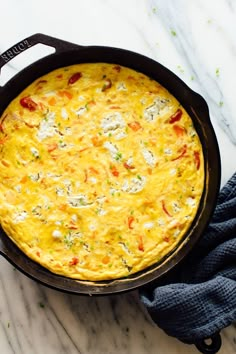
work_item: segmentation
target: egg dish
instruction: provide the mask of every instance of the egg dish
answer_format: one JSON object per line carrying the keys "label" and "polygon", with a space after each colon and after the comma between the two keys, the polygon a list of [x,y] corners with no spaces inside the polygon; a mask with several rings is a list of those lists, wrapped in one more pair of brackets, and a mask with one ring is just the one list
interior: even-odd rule
{"label": "egg dish", "polygon": [[159,83],[141,73],[119,65],[103,63],[84,63],[54,70],[35,81],[10,103],[0,118],[0,223],[5,232],[18,247],[29,257],[54,273],[75,279],[95,281],[122,278],[142,270],[160,261],[175,248],[189,229],[198,209],[204,185],[204,161],[201,143],[190,116],[176,99]]}

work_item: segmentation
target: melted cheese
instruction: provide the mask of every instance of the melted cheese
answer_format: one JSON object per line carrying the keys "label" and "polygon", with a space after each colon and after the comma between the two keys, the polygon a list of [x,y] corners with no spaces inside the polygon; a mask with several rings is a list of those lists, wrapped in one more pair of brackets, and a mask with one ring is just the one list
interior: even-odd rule
{"label": "melted cheese", "polygon": [[122,278],[141,270],[157,262],[174,249],[189,229],[198,209],[204,183],[204,162],[201,144],[190,117],[176,99],[158,83],[144,75],[128,68],[104,63],[76,65],[55,70],[34,82],[12,101],[1,117],[0,134],[1,167],[0,172],[0,222],[7,235],[31,258],[54,273],[77,279],[98,280]]}

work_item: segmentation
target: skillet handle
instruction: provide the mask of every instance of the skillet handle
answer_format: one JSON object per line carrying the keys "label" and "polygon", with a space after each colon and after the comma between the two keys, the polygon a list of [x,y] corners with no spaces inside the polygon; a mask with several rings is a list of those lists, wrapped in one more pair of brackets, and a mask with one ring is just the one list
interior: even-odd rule
{"label": "skillet handle", "polygon": [[[56,52],[63,52],[63,51],[75,49],[82,46],[62,40],[49,36],[39,33],[37,33],[19,42],[9,49],[0,55],[0,71],[3,66],[18,55],[24,51],[32,47],[37,44],[44,44],[52,47],[55,48]],[[54,54],[49,54],[52,55]]]}
{"label": "skillet handle", "polygon": [[206,339],[199,340],[195,345],[200,352],[204,354],[216,354],[220,350],[222,343],[221,336],[219,332],[217,332],[207,339],[211,340],[211,343],[209,344],[206,343]]}

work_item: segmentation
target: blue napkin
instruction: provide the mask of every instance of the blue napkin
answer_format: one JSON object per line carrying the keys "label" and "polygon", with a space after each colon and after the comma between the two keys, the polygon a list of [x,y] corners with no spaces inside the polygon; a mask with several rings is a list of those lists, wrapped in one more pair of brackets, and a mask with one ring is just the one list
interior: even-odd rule
{"label": "blue napkin", "polygon": [[169,335],[175,337],[184,342],[191,344],[195,343],[199,340],[210,337],[216,332],[236,321],[236,172],[223,188],[220,193],[215,211],[210,224],[202,238],[188,257],[181,264],[176,270],[172,271],[158,284],[148,288],[140,290],[140,298],[147,309],[154,322]]}

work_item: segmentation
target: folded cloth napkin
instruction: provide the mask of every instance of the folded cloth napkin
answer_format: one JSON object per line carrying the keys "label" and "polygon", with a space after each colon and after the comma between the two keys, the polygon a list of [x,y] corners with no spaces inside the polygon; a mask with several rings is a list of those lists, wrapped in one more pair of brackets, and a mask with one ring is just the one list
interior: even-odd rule
{"label": "folded cloth napkin", "polygon": [[140,298],[147,309],[154,322],[169,335],[175,337],[184,342],[191,344],[195,343],[199,340],[210,337],[216,332],[236,321],[236,172],[223,188],[220,193],[215,211],[210,224],[199,242],[188,257],[182,262],[176,270],[172,271],[159,283],[151,288],[145,288],[140,290]]}

